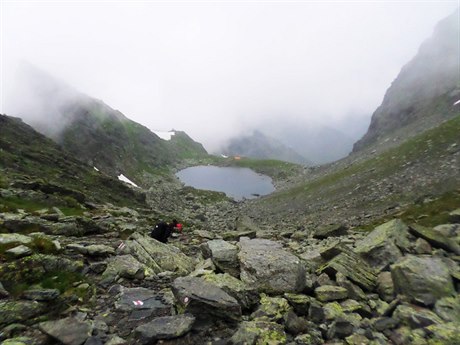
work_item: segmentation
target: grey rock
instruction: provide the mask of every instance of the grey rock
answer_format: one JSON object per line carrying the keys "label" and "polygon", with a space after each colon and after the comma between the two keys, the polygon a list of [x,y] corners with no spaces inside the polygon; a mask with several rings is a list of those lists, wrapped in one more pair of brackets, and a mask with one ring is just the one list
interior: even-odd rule
{"label": "grey rock", "polygon": [[455,322],[460,323],[460,294],[455,297],[446,297],[438,300],[435,305],[434,310],[436,314],[444,320],[448,322]]}
{"label": "grey rock", "polygon": [[2,283],[0,281],[0,298],[5,298],[9,297],[10,294],[9,293],[4,287]]}
{"label": "grey rock", "polygon": [[47,305],[44,303],[33,301],[5,301],[0,303],[0,328],[10,324],[17,322],[24,322],[32,318],[45,313],[47,309]]}
{"label": "grey rock", "polygon": [[15,233],[0,233],[0,245],[23,244],[22,245],[30,244],[32,240],[32,238],[31,237]]}
{"label": "grey rock", "polygon": [[241,308],[237,300],[215,285],[205,281],[204,279],[196,277],[179,277],[174,281],[172,289],[177,302],[178,307],[185,312],[191,313],[198,319],[206,322],[211,321],[217,318],[233,321],[239,321],[242,315]]}
{"label": "grey rock", "polygon": [[211,283],[217,286],[236,299],[239,303],[243,309],[251,309],[258,302],[259,298],[258,293],[256,289],[252,287],[238,279],[226,273],[224,274],[206,273],[201,277],[206,281]]}
{"label": "grey rock", "polygon": [[351,335],[355,329],[355,327],[352,321],[348,319],[343,317],[340,317],[335,320],[332,323],[328,332],[328,338],[330,339],[337,338],[342,339],[346,337]]}
{"label": "grey rock", "polygon": [[9,249],[5,251],[5,255],[10,258],[14,258],[15,259],[27,256],[29,256],[32,254],[32,250],[28,247],[24,245],[20,245],[13,248]]}
{"label": "grey rock", "polygon": [[377,291],[381,299],[382,299],[387,302],[391,302],[394,298],[394,286],[391,274],[391,272],[382,272],[378,275],[377,282]]}
{"label": "grey rock", "polygon": [[297,315],[304,316],[308,315],[308,311],[310,306],[310,303],[315,300],[314,299],[313,297],[302,294],[286,293],[285,292],[284,296],[288,301],[290,305],[294,308],[294,310]]}
{"label": "grey rock", "polygon": [[91,336],[85,341],[84,345],[104,345],[103,341],[98,337],[96,336]]}
{"label": "grey rock", "polygon": [[163,339],[171,339],[179,337],[190,331],[195,320],[194,316],[185,314],[185,315],[166,316],[157,318],[145,324],[138,326],[135,330],[135,335],[141,344],[149,344],[153,341]]}
{"label": "grey rock", "polygon": [[239,267],[238,256],[238,248],[234,245],[226,241],[222,240],[213,240],[209,241],[202,246],[205,258],[211,258],[216,267],[222,271],[222,272],[227,273],[235,277],[239,277],[240,272]]}
{"label": "grey rock", "polygon": [[180,275],[186,275],[193,271],[195,263],[193,259],[185,255],[177,248],[172,245],[162,243],[151,238],[147,235],[143,235],[139,233],[133,233],[126,242],[126,252],[130,253],[140,262],[146,266],[155,273],[158,273],[166,271],[174,272]]}
{"label": "grey rock", "polygon": [[324,302],[339,300],[346,299],[348,296],[348,292],[345,288],[337,286],[325,285],[319,287],[315,289],[315,293],[316,297],[319,301]]}
{"label": "grey rock", "polygon": [[111,337],[106,341],[105,345],[124,345],[128,343],[122,338],[116,335],[115,335]]}
{"label": "grey rock", "polygon": [[238,255],[241,272],[240,277],[242,281],[255,287],[261,291],[269,293],[298,292],[302,291],[305,285],[305,269],[298,257],[284,250],[280,244],[271,240],[241,238],[239,243],[240,251]]}
{"label": "grey rock", "polygon": [[120,311],[131,312],[130,319],[141,319],[143,316],[147,317],[153,314],[159,314],[171,311],[171,306],[163,302],[161,295],[152,290],[140,287],[134,288],[126,288],[122,287],[121,291],[117,297],[115,304],[115,309]]}
{"label": "grey rock", "polygon": [[115,253],[115,249],[109,246],[100,244],[101,245],[90,245],[85,247],[86,254],[90,256],[107,256],[114,255]]}
{"label": "grey rock", "polygon": [[320,239],[324,239],[330,237],[341,236],[346,235],[347,231],[345,226],[339,224],[335,224],[333,225],[326,226],[315,230],[313,236],[315,238]]}
{"label": "grey rock", "polygon": [[122,255],[114,257],[110,260],[106,269],[102,275],[102,284],[107,285],[114,282],[119,277],[130,279],[140,279],[144,278],[146,274],[148,275],[154,274],[146,266],[142,264],[138,261],[131,255]]}
{"label": "grey rock", "polygon": [[413,306],[411,305],[399,305],[396,309],[393,314],[393,318],[399,321],[399,322],[412,328],[420,328],[428,326],[434,324],[443,323],[443,320],[440,318],[433,312],[427,309]]}
{"label": "grey rock", "polygon": [[344,251],[336,256],[325,265],[320,268],[316,273],[320,274],[324,272],[331,276],[336,276],[337,273],[340,273],[362,288],[368,291],[372,291],[375,287],[377,277],[374,270],[358,255],[351,251]]}
{"label": "grey rock", "polygon": [[415,253],[420,254],[430,254],[432,250],[432,248],[428,241],[427,241],[422,238],[418,238],[415,243],[414,248]]}
{"label": "grey rock", "polygon": [[22,296],[26,299],[38,301],[50,301],[54,300],[58,297],[59,297],[60,293],[58,289],[30,289],[32,290],[27,290],[23,292]]}
{"label": "grey rock", "polygon": [[313,328],[311,323],[304,318],[297,316],[293,311],[289,311],[284,317],[284,321],[285,327],[287,332],[295,336],[302,333],[306,333],[311,329]]}
{"label": "grey rock", "polygon": [[74,318],[69,317],[69,318],[51,321],[43,322],[39,324],[39,329],[53,338],[59,341],[65,345],[80,345],[84,343],[91,335],[92,327],[88,322],[84,322]]}
{"label": "grey rock", "polygon": [[256,319],[277,322],[281,320],[287,312],[291,310],[291,308],[287,300],[281,297],[272,297],[265,295],[267,294],[261,293],[260,304],[256,311],[253,312],[251,316],[252,319]]}
{"label": "grey rock", "polygon": [[410,255],[391,266],[391,273],[396,293],[402,294],[410,298],[411,301],[428,306],[434,305],[437,300],[443,297],[453,296],[455,293],[453,282],[448,268],[442,259],[433,257],[418,257]]}
{"label": "grey rock", "polygon": [[445,236],[441,233],[432,229],[433,228],[424,227],[420,225],[411,225],[410,230],[414,235],[422,238],[429,242],[432,246],[444,249],[451,252],[455,253],[456,255],[460,255],[460,246],[456,242]]}
{"label": "grey rock", "polygon": [[230,339],[230,344],[235,345],[244,345],[267,344],[286,344],[286,336],[283,326],[277,323],[268,321],[258,320],[253,321],[244,321],[240,323],[238,329]]}
{"label": "grey rock", "polygon": [[400,219],[395,219],[377,227],[368,235],[363,239],[356,243],[356,252],[358,253],[370,263],[372,267],[382,270],[398,260],[402,255],[401,250],[406,251],[410,244],[408,228]]}

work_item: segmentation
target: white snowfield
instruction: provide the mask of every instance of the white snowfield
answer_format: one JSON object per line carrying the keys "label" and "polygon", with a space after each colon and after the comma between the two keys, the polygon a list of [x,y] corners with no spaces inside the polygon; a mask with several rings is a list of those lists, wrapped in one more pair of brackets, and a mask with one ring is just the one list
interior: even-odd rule
{"label": "white snowfield", "polygon": [[454,105],[460,104],[460,100],[458,100],[452,105],[456,106]]}
{"label": "white snowfield", "polygon": [[174,131],[166,131],[168,132],[162,131],[153,131],[154,135],[155,134],[162,139],[167,141],[171,140],[171,137],[176,134],[175,133]]}
{"label": "white snowfield", "polygon": [[118,177],[118,179],[124,182],[132,185],[138,188],[140,187],[138,186],[133,182],[127,178],[127,177],[122,174],[121,173]]}

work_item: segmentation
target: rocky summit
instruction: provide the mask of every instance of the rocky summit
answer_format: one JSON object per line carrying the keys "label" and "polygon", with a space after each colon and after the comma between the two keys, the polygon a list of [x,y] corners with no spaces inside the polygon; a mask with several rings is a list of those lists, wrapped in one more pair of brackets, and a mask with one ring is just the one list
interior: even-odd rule
{"label": "rocky summit", "polygon": [[[412,64],[408,65],[389,91],[381,108],[374,115],[369,133],[348,158],[328,165],[308,168],[285,162],[244,159],[235,161],[207,155],[199,145],[195,146],[183,134],[173,148],[106,106],[89,100],[69,114],[74,121],[60,142],[54,142],[18,119],[0,114],[0,343],[7,345],[120,345],[124,344],[301,345],[339,344],[352,345],[421,345],[460,344],[460,112],[452,103],[460,96],[459,85],[453,85],[451,74],[439,92],[428,92],[429,97],[420,101],[424,91],[411,93],[408,100],[391,100],[419,81],[404,82],[416,64],[424,68],[427,58],[444,47],[436,39],[428,41]],[[278,190],[268,197],[237,202],[220,193],[185,187],[173,175],[179,168],[200,164],[248,167],[272,177]],[[411,108],[418,125],[432,108],[436,108],[427,129],[420,127],[404,141],[393,129]],[[150,237],[156,223],[175,219],[184,225],[182,232],[173,232],[165,244]],[[95,125],[81,133],[92,138],[91,152],[73,145],[77,133],[89,123]],[[427,83],[442,77],[457,60],[427,69]],[[130,170],[141,188],[117,180],[118,173]],[[439,26],[434,37],[450,27],[451,19]],[[129,133],[130,148],[122,147]],[[399,139],[385,144],[395,132]],[[411,117],[406,117],[405,128],[410,128]],[[103,164],[94,167],[101,154]],[[405,103],[416,101],[416,108]],[[157,164],[144,170],[146,164]],[[397,111],[403,104],[405,111]]]}

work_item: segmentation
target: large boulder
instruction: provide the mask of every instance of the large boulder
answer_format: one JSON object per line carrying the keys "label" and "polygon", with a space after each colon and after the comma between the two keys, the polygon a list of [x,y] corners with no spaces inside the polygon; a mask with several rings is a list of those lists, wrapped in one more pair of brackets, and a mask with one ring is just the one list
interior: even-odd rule
{"label": "large boulder", "polygon": [[343,249],[343,251],[317,270],[317,273],[320,274],[324,272],[328,274],[329,276],[334,277],[339,273],[349,279],[360,287],[368,291],[372,291],[376,285],[377,277],[375,272],[361,257],[350,250]]}
{"label": "large boulder", "polygon": [[259,301],[259,296],[257,290],[253,287],[246,284],[240,280],[226,273],[222,274],[217,274],[209,272],[203,275],[203,279],[217,286],[236,299],[239,303],[243,309],[250,309]]}
{"label": "large boulder", "polygon": [[91,335],[92,327],[90,323],[81,321],[75,318],[70,317],[63,319],[43,322],[39,324],[40,330],[65,345],[80,345],[84,343]]}
{"label": "large boulder", "polygon": [[156,318],[150,322],[138,326],[135,331],[136,338],[138,338],[141,344],[151,344],[153,341],[163,339],[171,339],[179,337],[190,331],[195,320],[194,316],[185,314],[185,315],[168,316]]}
{"label": "large boulder", "polygon": [[193,259],[187,256],[174,246],[159,242],[147,235],[143,235],[139,233],[133,233],[130,237],[126,244],[125,252],[129,253],[140,262],[150,268],[156,273],[167,271],[174,272],[180,275],[186,275],[193,271],[195,263]]}
{"label": "large boulder", "polygon": [[402,252],[407,251],[410,245],[408,227],[400,219],[395,219],[377,227],[368,235],[363,239],[356,243],[356,252],[360,254],[372,266],[380,271],[383,270],[396,261],[403,255]]}
{"label": "large boulder", "polygon": [[449,238],[439,231],[434,230],[434,229],[415,224],[410,226],[410,231],[415,235],[428,241],[432,246],[444,249],[451,252],[455,253],[456,255],[460,255],[460,246],[453,240]]}
{"label": "large boulder", "polygon": [[324,239],[329,237],[346,235],[347,233],[346,227],[340,224],[333,224],[335,225],[330,225],[322,227],[319,228],[314,231],[313,237],[319,239]]}
{"label": "large boulder", "polygon": [[47,305],[44,303],[33,301],[6,301],[4,302],[0,302],[0,328],[16,322],[22,323],[32,318],[42,314],[47,311]]}
{"label": "large boulder", "polygon": [[434,305],[437,300],[443,297],[453,296],[455,293],[453,282],[448,268],[441,258],[432,257],[428,256],[424,257],[419,257],[410,255],[391,266],[391,271],[392,279],[394,284],[395,292],[408,296],[411,301],[428,306]]}
{"label": "large boulder", "polygon": [[261,292],[272,293],[299,292],[304,289],[306,278],[305,268],[298,257],[290,253],[283,249],[281,243],[263,239],[250,239],[242,237],[239,243],[240,251],[238,255],[241,272],[240,277],[242,281],[255,287]]}
{"label": "large boulder", "polygon": [[142,279],[146,276],[150,276],[153,275],[153,271],[149,268],[138,261],[131,255],[121,255],[114,257],[110,260],[106,269],[102,275],[102,285],[106,286],[116,281],[119,277],[130,279]]}
{"label": "large boulder", "polygon": [[238,248],[234,245],[226,241],[222,240],[214,240],[206,242],[202,247],[203,254],[205,258],[211,258],[216,267],[222,271],[231,275],[235,277],[239,277],[240,270],[239,272],[238,252]]}
{"label": "large boulder", "polygon": [[241,307],[236,299],[229,295],[221,288],[198,277],[180,277],[174,280],[172,288],[179,310],[185,312],[189,313],[195,316],[197,320],[205,322],[214,321],[215,318],[222,319],[229,321],[240,321],[242,313]]}

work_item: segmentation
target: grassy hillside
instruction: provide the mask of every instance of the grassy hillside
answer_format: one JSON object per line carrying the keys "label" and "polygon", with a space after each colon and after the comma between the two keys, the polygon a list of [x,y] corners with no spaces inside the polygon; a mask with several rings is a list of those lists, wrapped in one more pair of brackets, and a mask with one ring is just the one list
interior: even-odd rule
{"label": "grassy hillside", "polygon": [[[346,164],[340,164],[326,172],[312,170],[304,181],[292,188],[272,194],[255,203],[253,214],[262,218],[266,215],[276,213],[276,218],[281,219],[288,214],[295,214],[299,219],[299,223],[321,223],[337,221],[346,221],[351,225],[358,225],[369,221],[386,213],[400,212],[407,205],[421,198],[433,198],[460,188],[459,160],[460,152],[460,115],[435,128],[417,136],[396,147],[374,157],[354,161],[351,157]],[[460,206],[455,203],[449,207],[455,208]]]}
{"label": "grassy hillside", "polygon": [[123,174],[135,182],[141,184],[141,177],[145,172],[153,174],[161,174],[165,172],[165,168],[173,166],[183,159],[200,157],[208,155],[201,144],[196,143],[183,132],[177,132],[169,142],[161,139],[147,128],[127,118],[122,114],[99,101],[89,98],[79,100],[73,106],[69,106],[64,110],[72,120],[63,130],[59,136],[54,139],[66,149],[80,159],[113,176]]}
{"label": "grassy hillside", "polygon": [[[46,193],[50,202],[55,197],[61,201],[65,199],[65,207],[78,209],[80,203],[91,202],[109,202],[123,206],[145,206],[145,195],[130,188],[116,179],[97,171],[74,158],[74,156],[63,150],[51,140],[40,134],[18,119],[0,115],[0,188],[5,188],[16,185],[22,188]],[[39,207],[48,200],[30,200],[2,194],[2,205],[22,206],[27,208]]]}

